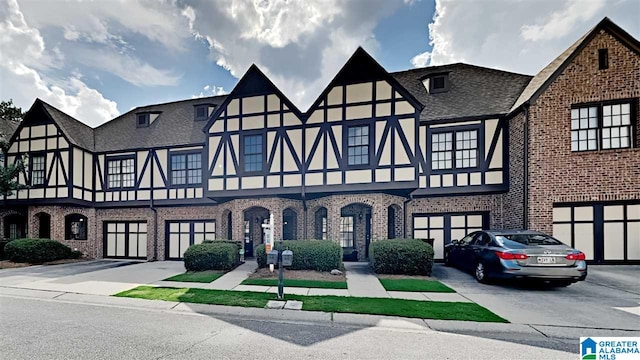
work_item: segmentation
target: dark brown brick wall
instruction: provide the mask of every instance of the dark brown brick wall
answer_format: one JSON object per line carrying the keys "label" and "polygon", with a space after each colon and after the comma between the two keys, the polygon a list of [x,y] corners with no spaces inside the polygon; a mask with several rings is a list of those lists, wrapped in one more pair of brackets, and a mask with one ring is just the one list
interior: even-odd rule
{"label": "dark brown brick wall", "polygon": [[524,226],[524,147],[525,115],[523,111],[511,119],[509,119],[508,125],[509,143],[508,141],[509,167],[509,191],[502,195],[504,205],[503,212],[503,228],[508,229],[522,229]]}
{"label": "dark brown brick wall", "polygon": [[[582,50],[531,106],[530,114],[529,171],[529,222],[530,228],[548,232],[552,231],[552,207],[554,202],[578,202],[635,199],[640,199],[640,131],[638,127],[638,112],[635,117],[636,126],[634,149],[579,152],[571,152],[570,111],[572,104],[634,98],[637,109],[640,95],[640,57],[609,34],[602,31]],[[598,52],[599,48],[608,48],[609,58],[609,69],[598,70]]]}

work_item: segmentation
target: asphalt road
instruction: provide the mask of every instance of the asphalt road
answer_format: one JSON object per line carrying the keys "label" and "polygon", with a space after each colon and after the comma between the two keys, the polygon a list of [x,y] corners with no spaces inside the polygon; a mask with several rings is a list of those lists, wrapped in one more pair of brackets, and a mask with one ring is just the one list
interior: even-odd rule
{"label": "asphalt road", "polygon": [[[352,326],[335,324],[223,318],[199,314],[71,303],[52,300],[0,297],[0,347],[3,359],[247,359],[483,359],[576,359],[577,342],[556,342],[555,347],[561,347],[562,351],[551,349],[540,340],[538,344],[528,345],[528,340],[506,341],[421,329]],[[548,338],[545,343],[555,342]]]}
{"label": "asphalt road", "polygon": [[473,276],[456,269],[447,267],[437,263],[434,269],[434,277],[449,285],[462,295],[487,308],[513,323],[534,325],[544,332],[554,332],[556,327],[585,328],[581,336],[591,336],[592,331],[587,329],[611,329],[620,330],[617,336],[625,336],[625,330],[640,330],[640,266],[625,266],[621,265],[609,266],[589,266],[589,273],[586,281],[576,283],[564,288],[542,286],[521,281],[515,282],[499,282],[487,285],[477,283]]}

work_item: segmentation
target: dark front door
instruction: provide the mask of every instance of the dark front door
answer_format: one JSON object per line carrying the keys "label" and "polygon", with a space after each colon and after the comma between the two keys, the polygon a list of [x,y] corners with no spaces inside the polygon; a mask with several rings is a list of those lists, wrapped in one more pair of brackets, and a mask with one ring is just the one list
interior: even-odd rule
{"label": "dark front door", "polygon": [[51,219],[50,215],[43,213],[39,215],[39,238],[44,239],[50,239],[50,233]]}
{"label": "dark front door", "polygon": [[296,220],[295,215],[292,215],[288,214],[283,216],[283,240],[294,240],[295,238],[295,234]]}
{"label": "dark front door", "polygon": [[252,223],[250,220],[245,220],[244,223],[244,243],[245,257],[254,257],[253,252]]}

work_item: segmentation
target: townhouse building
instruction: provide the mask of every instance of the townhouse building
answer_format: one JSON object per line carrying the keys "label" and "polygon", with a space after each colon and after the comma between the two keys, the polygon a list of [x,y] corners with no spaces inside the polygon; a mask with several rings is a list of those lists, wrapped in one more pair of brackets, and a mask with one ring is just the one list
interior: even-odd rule
{"label": "townhouse building", "polygon": [[261,225],[274,214],[276,239],[324,239],[342,244],[346,260],[366,260],[370,243],[383,238],[433,238],[436,259],[442,259],[445,244],[479,228],[533,229],[545,231],[585,252],[590,262],[640,263],[640,136],[638,109],[640,94],[640,43],[606,17],[534,77],[461,63],[389,73],[360,47],[306,111],[299,110],[257,67],[252,65],[229,94],[139,107],[93,129],[41,100],[37,99],[12,137],[7,163],[28,158],[28,167],[18,180],[30,187],[3,199],[0,219],[5,238],[36,237],[56,239],[95,257],[179,260],[188,246],[206,239],[231,239],[243,242],[246,256],[253,256],[255,247],[264,241]]}

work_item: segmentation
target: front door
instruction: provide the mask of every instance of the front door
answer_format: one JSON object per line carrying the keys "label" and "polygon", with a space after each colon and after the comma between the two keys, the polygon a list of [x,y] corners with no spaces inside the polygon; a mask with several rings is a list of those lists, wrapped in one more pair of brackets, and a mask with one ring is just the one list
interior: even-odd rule
{"label": "front door", "polygon": [[252,222],[249,220],[245,220],[244,223],[244,243],[245,257],[253,257],[253,249],[252,226]]}
{"label": "front door", "polygon": [[44,239],[49,239],[51,238],[50,233],[51,219],[50,215],[42,213],[39,216],[39,230],[38,234],[39,238]]}
{"label": "front door", "polygon": [[365,251],[364,258],[367,259],[369,258],[369,248],[371,237],[371,222],[372,218],[370,213],[368,211],[365,216]]}

